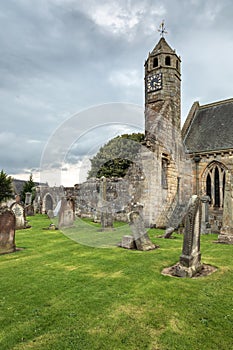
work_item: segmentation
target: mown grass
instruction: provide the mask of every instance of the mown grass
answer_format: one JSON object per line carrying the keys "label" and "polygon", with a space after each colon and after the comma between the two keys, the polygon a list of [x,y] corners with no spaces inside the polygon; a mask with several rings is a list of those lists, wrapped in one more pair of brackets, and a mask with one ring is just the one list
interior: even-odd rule
{"label": "mown grass", "polygon": [[233,277],[232,246],[211,243],[216,239],[216,235],[202,235],[201,244],[202,262],[218,266],[218,271],[207,277],[192,279],[180,279],[161,275],[161,271],[164,267],[171,266],[179,260],[182,244],[182,235],[175,235],[175,239],[167,240],[157,238],[159,233],[154,229],[149,231],[152,241],[159,245],[159,249],[147,252],[129,251],[117,247],[105,248],[78,244],[59,231],[42,230],[49,226],[49,219],[39,215],[29,219],[33,228],[16,232],[16,245],[25,249],[15,253],[0,256],[0,350],[26,350],[30,349],[43,350],[67,350],[71,349],[80,350],[124,350],[162,350],[185,349],[200,350],[231,349],[233,341],[232,331],[233,319]]}

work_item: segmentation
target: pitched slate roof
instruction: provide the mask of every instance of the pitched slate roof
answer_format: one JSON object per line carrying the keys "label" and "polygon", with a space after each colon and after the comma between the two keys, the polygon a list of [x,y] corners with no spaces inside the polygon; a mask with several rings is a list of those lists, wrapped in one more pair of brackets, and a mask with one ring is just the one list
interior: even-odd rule
{"label": "pitched slate roof", "polygon": [[188,126],[185,122],[185,134],[183,134],[184,142],[188,153],[200,152],[204,152],[222,150],[226,149],[233,148],[233,99],[229,99],[211,104],[201,106],[200,107],[198,103],[194,111],[193,116],[189,117]]}

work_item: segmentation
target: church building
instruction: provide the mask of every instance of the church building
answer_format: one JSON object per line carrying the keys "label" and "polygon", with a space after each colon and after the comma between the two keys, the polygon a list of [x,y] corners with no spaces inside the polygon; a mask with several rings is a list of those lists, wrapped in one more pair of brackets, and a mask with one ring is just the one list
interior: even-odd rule
{"label": "church building", "polygon": [[[167,226],[168,219],[172,220],[171,214],[175,213],[174,217],[181,217],[188,197],[192,194],[209,197],[211,232],[218,232],[222,224],[222,220],[226,172],[233,174],[233,99],[216,102],[201,106],[198,101],[194,103],[181,130],[181,59],[169,45],[163,36],[159,41],[148,57],[145,63],[145,139],[146,146],[153,154],[153,159],[144,164],[144,169],[150,169],[150,187],[142,200],[145,204],[145,217],[147,224],[159,226]],[[176,226],[175,222],[169,224]]]}
{"label": "church building", "polygon": [[[129,168],[128,173],[124,178],[108,178],[106,182],[107,190],[106,201],[112,214],[116,220],[127,221],[127,215],[135,203],[142,203],[144,219],[146,227],[178,227],[187,211],[187,207],[190,197],[194,194],[199,195],[207,203],[209,214],[208,228],[212,232],[219,232],[222,226],[223,216],[224,196],[227,188],[228,194],[225,198],[232,198],[233,188],[232,176],[233,172],[233,99],[226,100],[204,105],[194,102],[184,124],[181,129],[181,59],[175,50],[171,48],[163,35],[145,61],[145,139],[134,159],[134,164]],[[72,196],[76,198],[76,209],[77,215],[90,217],[101,215],[100,200],[100,178],[90,178],[85,182],[74,187]],[[43,212],[54,208],[61,197],[60,189],[39,188],[37,193],[38,205]]]}

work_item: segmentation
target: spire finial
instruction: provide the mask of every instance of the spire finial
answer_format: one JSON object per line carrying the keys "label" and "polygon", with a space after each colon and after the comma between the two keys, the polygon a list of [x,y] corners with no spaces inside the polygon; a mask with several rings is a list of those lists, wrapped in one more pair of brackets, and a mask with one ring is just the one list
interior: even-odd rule
{"label": "spire finial", "polygon": [[163,20],[159,27],[158,32],[160,32],[161,37],[164,37],[164,33],[165,34],[169,33],[167,32],[165,27],[164,20]]}

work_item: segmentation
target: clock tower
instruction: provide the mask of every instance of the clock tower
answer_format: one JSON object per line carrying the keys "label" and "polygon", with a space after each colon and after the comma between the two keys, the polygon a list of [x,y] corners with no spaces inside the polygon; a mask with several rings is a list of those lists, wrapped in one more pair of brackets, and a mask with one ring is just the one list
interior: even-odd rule
{"label": "clock tower", "polygon": [[162,23],[160,32],[162,36],[157,44],[149,55],[145,63],[145,147],[141,153],[142,163],[142,167],[145,172],[145,189],[142,193],[141,202],[144,206],[144,215],[146,224],[156,224],[157,227],[165,227],[169,225],[176,228],[176,222],[167,223],[171,217],[171,213],[176,209],[180,213],[182,208],[181,203],[186,203],[186,195],[189,196],[189,179],[186,175],[190,173],[188,163],[187,165],[181,134],[181,75],[180,71],[181,65],[181,60],[174,50],[170,47],[163,36],[164,32],[164,23]]}
{"label": "clock tower", "polygon": [[164,122],[168,121],[175,129],[180,129],[180,125],[181,113],[180,108],[181,100],[180,95],[181,75],[180,70],[181,60],[174,50],[169,46],[164,37],[161,38],[151,53],[150,52],[145,63],[145,119],[146,139],[153,138],[153,126],[159,114],[164,120]]}

